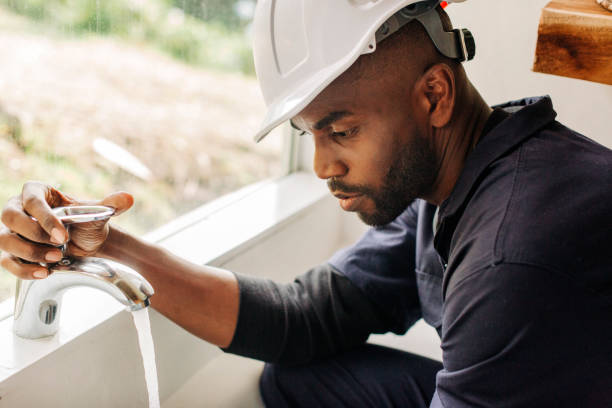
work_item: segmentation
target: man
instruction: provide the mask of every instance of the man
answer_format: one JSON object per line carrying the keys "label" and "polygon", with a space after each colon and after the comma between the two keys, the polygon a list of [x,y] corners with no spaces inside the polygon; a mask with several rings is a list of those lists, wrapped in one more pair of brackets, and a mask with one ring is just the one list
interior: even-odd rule
{"label": "man", "polygon": [[[469,56],[467,32],[451,32],[446,14],[432,2],[337,2],[304,3],[304,18],[319,18],[319,28],[329,24],[330,8],[346,7],[332,17],[347,20],[338,27],[340,42],[367,10],[366,26],[376,25],[360,34],[347,58],[299,83],[291,80],[323,50],[302,53],[304,60],[282,53],[284,38],[255,46],[259,78],[270,109],[259,138],[288,117],[296,129],[312,134],[315,144],[314,170],[328,185],[344,210],[357,212],[362,220],[374,226],[357,244],[286,285],[189,263],[106,223],[74,226],[67,246],[73,256],[98,256],[121,261],[139,271],[157,290],[151,306],[196,335],[229,351],[268,361],[260,386],[267,406],[339,406],[492,407],[603,407],[612,405],[612,323],[612,254],[609,247],[612,192],[612,152],[557,123],[550,98],[530,99],[491,109],[469,82],[459,61]],[[46,245],[66,242],[67,232],[48,208],[79,202],[42,183],[26,183],[20,196],[10,199],[2,213],[1,265],[22,279],[45,278],[48,269],[19,261],[52,262],[60,259],[59,251]],[[393,349],[362,344],[371,333],[404,332],[421,317],[436,328],[442,339],[443,364]],[[282,3],[259,2],[254,29],[282,28],[283,21],[266,22]],[[134,201],[128,193],[116,193],[100,201],[123,213]],[[265,70],[266,58],[277,58],[274,72]],[[305,82],[310,88],[286,91]],[[376,30],[375,43],[367,41]]]}

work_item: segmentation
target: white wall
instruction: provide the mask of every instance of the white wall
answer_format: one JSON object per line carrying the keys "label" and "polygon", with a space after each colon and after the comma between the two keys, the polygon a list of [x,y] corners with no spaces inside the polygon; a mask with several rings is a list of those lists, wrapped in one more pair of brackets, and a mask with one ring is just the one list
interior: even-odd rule
{"label": "white wall", "polygon": [[612,148],[612,136],[610,119],[612,115],[612,86],[594,83],[587,81],[532,72],[537,38],[538,25],[542,9],[550,0],[470,0],[463,3],[450,5],[447,9],[455,27],[464,27],[470,29],[475,36],[477,49],[475,59],[465,64],[466,71],[474,84],[490,105],[524,97],[548,94],[552,97],[555,109],[558,113],[558,120],[567,126],[607,146]]}

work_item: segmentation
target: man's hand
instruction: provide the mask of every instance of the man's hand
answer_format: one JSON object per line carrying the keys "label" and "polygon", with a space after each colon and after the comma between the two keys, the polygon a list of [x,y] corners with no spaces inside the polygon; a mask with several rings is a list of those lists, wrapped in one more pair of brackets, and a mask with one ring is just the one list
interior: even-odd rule
{"label": "man's hand", "polygon": [[[47,263],[60,261],[62,254],[56,247],[68,241],[67,253],[74,256],[95,256],[108,237],[109,231],[108,220],[71,225],[70,236],[60,220],[52,213],[52,208],[61,206],[98,204],[115,208],[115,216],[129,209],[133,203],[133,198],[129,193],[121,192],[112,194],[98,202],[86,202],[76,200],[50,186],[37,182],[29,182],[24,185],[21,195],[9,199],[1,214],[1,220],[4,225],[0,229],[0,248],[1,252],[0,265],[18,277],[24,279],[45,278],[48,274],[48,270],[37,263],[42,262]],[[23,263],[21,259],[35,263]]]}
{"label": "man's hand", "polygon": [[[133,197],[127,193],[114,193],[98,202],[87,202],[76,200],[49,186],[38,182],[29,182],[24,185],[22,194],[9,200],[2,212],[1,217],[3,225],[0,229],[0,265],[18,277],[24,279],[39,279],[48,276],[48,269],[38,264],[60,261],[62,253],[56,246],[68,242],[68,254],[75,256],[95,256],[117,261],[137,271],[151,283],[156,292],[151,304],[155,309],[200,338],[226,348],[232,340],[237,323],[239,306],[239,286],[236,276],[229,271],[190,263],[157,246],[113,227],[105,221],[71,224],[70,235],[59,219],[51,212],[54,207],[76,205],[105,205],[115,209],[115,216],[132,207]],[[21,258],[34,263],[21,262]]]}

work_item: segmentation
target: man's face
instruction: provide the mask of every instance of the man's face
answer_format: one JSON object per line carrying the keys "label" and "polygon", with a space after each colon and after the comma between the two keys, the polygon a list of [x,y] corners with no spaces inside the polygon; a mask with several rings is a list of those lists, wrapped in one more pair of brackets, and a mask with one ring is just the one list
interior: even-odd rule
{"label": "man's face", "polygon": [[415,199],[424,195],[431,190],[436,177],[437,163],[436,156],[428,139],[424,120],[416,117],[409,92],[403,91],[389,80],[368,78],[359,78],[334,82],[297,116],[292,121],[294,126],[313,135],[315,146],[314,169],[319,177],[327,180],[331,191],[340,201],[341,207],[347,211],[355,211],[364,222],[370,225],[383,225],[392,221]]}

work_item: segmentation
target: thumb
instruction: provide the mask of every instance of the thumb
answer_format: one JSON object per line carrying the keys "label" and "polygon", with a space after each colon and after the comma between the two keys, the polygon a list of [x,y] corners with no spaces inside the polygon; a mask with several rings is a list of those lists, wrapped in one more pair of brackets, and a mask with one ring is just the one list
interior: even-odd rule
{"label": "thumb", "polygon": [[134,199],[132,195],[126,192],[116,192],[109,195],[99,202],[101,204],[115,209],[115,214],[113,215],[118,215],[126,211],[131,208],[134,202]]}

